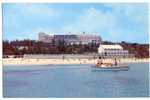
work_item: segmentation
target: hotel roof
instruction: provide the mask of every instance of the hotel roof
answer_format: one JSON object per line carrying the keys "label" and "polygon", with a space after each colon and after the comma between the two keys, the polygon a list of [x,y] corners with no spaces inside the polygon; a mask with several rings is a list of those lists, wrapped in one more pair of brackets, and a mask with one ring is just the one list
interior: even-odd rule
{"label": "hotel roof", "polygon": [[100,45],[100,47],[102,47],[104,49],[123,49],[123,47],[119,45]]}

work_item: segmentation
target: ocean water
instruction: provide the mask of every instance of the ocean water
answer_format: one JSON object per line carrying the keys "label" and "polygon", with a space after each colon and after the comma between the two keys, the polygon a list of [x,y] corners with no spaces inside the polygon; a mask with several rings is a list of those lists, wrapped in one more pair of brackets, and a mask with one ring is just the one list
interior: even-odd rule
{"label": "ocean water", "polygon": [[40,65],[36,66],[30,65],[23,66],[16,65],[18,66],[4,66],[3,69],[3,97],[9,97],[7,98],[16,97],[26,97],[24,98],[33,97],[38,97],[42,98],[53,97],[59,98],[58,97],[64,98],[62,97],[95,97],[93,98],[102,97],[149,97],[149,65],[148,63],[144,63],[136,64],[131,63],[129,66],[130,67],[128,71],[96,71],[92,70],[91,65]]}

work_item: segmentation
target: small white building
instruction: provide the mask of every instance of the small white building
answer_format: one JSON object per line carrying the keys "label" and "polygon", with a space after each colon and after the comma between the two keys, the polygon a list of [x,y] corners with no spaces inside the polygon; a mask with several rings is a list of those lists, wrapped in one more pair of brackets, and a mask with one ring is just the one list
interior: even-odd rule
{"label": "small white building", "polygon": [[127,57],[128,55],[128,50],[123,50],[123,47],[119,45],[115,44],[116,45],[103,45],[101,43],[98,49],[98,53],[102,56],[109,57]]}
{"label": "small white building", "polygon": [[28,47],[29,46],[18,46],[16,47],[20,50],[26,49],[27,51]]}

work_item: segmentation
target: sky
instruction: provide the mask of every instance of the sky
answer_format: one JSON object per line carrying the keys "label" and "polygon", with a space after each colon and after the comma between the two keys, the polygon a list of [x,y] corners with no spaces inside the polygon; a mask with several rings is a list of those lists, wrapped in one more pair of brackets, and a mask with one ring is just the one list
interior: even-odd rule
{"label": "sky", "polygon": [[38,33],[40,32],[44,32],[48,34],[64,34],[69,33],[69,32],[78,34],[82,32],[84,32],[101,36],[104,41],[120,42],[123,41],[135,43],[148,43],[149,41],[148,36],[149,38],[148,23],[148,4],[146,3],[3,3],[2,6],[3,36],[3,40],[13,40],[32,39],[37,40],[38,38]]}

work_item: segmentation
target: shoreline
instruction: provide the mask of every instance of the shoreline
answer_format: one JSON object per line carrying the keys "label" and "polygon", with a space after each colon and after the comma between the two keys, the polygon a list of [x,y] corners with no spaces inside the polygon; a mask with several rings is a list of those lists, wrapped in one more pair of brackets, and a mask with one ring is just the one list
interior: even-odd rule
{"label": "shoreline", "polygon": [[[96,64],[97,60],[98,59],[34,59],[18,58],[3,58],[2,61],[2,65],[5,65],[3,66],[8,65],[63,65],[78,64]],[[140,59],[126,58],[122,59],[124,58],[120,59],[118,59],[119,63],[148,63],[150,62],[150,58]]]}

